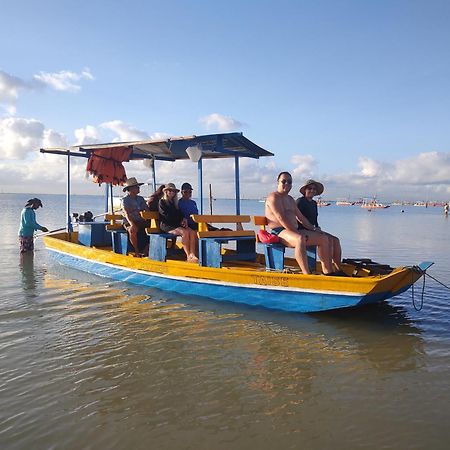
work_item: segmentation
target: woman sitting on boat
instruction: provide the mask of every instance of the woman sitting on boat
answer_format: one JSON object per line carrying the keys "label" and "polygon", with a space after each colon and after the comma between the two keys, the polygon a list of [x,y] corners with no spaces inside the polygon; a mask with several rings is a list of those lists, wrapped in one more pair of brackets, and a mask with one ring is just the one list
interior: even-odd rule
{"label": "woman sitting on boat", "polygon": [[[324,188],[323,184],[309,178],[300,189],[302,196],[296,200],[297,207],[300,211],[316,229],[320,230],[318,223],[318,212],[317,203],[313,198],[314,196],[323,194]],[[324,233],[328,236],[330,242],[332,263],[340,275],[342,271],[341,261],[342,253],[340,242],[338,238],[328,233]],[[303,225],[299,222],[298,227],[300,229],[304,229]]]}
{"label": "woman sitting on boat", "polygon": [[198,241],[197,234],[195,231],[188,227],[188,222],[184,217],[178,206],[177,194],[179,191],[173,183],[167,183],[163,190],[164,195],[159,202],[160,228],[163,232],[173,234],[182,238],[182,245],[187,257],[187,262],[198,262],[197,254],[198,248]]}

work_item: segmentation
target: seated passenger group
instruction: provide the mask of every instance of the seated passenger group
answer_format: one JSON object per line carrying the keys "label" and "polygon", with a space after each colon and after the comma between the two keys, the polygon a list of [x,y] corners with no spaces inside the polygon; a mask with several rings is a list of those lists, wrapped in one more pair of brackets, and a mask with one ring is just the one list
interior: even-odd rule
{"label": "seated passenger group", "polygon": [[[322,231],[318,224],[318,213],[317,204],[313,197],[321,194],[324,190],[323,184],[311,179],[306,181],[300,189],[302,196],[295,201],[289,194],[292,188],[292,177],[289,172],[281,172],[277,178],[277,190],[268,195],[265,205],[265,213],[271,233],[278,235],[283,244],[294,249],[295,258],[303,274],[310,274],[305,246],[316,246],[322,267],[322,271],[325,275],[346,276],[341,267],[341,256],[342,252],[339,239],[335,236]],[[124,225],[129,234],[131,243],[135,249],[135,255],[138,257],[140,238],[150,224],[140,216],[140,211],[159,211],[159,224],[161,231],[181,237],[183,249],[189,262],[198,262],[198,239],[196,231],[199,226],[190,218],[191,214],[198,214],[197,204],[191,199],[192,193],[192,186],[188,183],[183,183],[181,188],[182,196],[179,200],[177,196],[179,191],[173,183],[161,185],[147,201],[139,195],[140,187],[143,183],[138,183],[135,177],[127,179],[123,189],[128,194],[121,200],[125,216]],[[216,229],[208,224],[208,229]]]}
{"label": "seated passenger group", "polygon": [[[302,213],[294,200],[289,194],[292,187],[292,177],[289,172],[281,172],[277,178],[277,190],[271,193],[267,198],[265,206],[265,215],[272,233],[278,235],[282,243],[294,249],[295,258],[303,274],[310,274],[307,258],[306,245],[316,246],[322,267],[322,272],[326,275],[342,276],[346,274],[340,270],[340,244],[337,238],[321,231],[317,223],[317,208],[315,216],[310,210],[314,208],[313,204],[306,204],[309,209],[303,206],[304,201],[299,199],[300,205],[306,214]],[[306,187],[313,186],[323,190],[323,185],[310,179],[301,189],[301,193],[306,193]],[[312,202],[313,193],[311,189],[305,201]]]}
{"label": "seated passenger group", "polygon": [[198,262],[198,240],[196,231],[188,227],[188,221],[183,215],[179,207],[177,195],[179,191],[173,183],[167,183],[163,189],[163,197],[159,200],[160,227],[163,232],[173,234],[181,237],[183,249],[187,257],[187,261],[192,262]]}

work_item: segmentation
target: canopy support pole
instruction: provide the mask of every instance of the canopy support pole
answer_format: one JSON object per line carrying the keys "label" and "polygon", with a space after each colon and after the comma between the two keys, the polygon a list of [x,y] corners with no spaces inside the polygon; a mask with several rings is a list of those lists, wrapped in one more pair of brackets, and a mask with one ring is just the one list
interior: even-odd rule
{"label": "canopy support pole", "polygon": [[109,198],[109,185],[107,182],[105,185],[105,208],[104,210],[106,214],[108,212]]}
{"label": "canopy support pole", "polygon": [[66,203],[67,225],[67,231],[69,234],[69,241],[70,239],[70,233],[74,231],[73,230],[70,212],[70,185],[71,181],[70,176],[70,152],[67,152],[67,178],[66,199]]}
{"label": "canopy support pole", "polygon": [[239,174],[239,158],[237,155],[235,158],[235,190],[236,210],[236,215],[240,215],[240,188],[239,179],[240,181]]}
{"label": "canopy support pole", "polygon": [[198,162],[198,192],[199,198],[198,198],[200,206],[200,214],[203,214],[203,196],[202,169],[202,157]]}
{"label": "canopy support pole", "polygon": [[110,187],[110,198],[111,210],[111,214],[114,214],[114,207],[113,190],[113,185],[111,182]]}
{"label": "canopy support pole", "polygon": [[152,176],[153,188],[153,192],[156,192],[156,171],[155,164],[156,162],[154,158],[152,161]]}

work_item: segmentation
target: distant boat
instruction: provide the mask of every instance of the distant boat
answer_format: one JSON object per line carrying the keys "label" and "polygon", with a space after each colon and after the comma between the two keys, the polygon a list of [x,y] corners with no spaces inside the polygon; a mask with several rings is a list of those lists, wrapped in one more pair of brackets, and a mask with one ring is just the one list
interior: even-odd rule
{"label": "distant boat", "polygon": [[328,202],[327,202],[321,199],[321,197],[319,197],[317,201],[317,206],[319,207],[323,207],[328,206],[332,203]]}
{"label": "distant boat", "polygon": [[348,200],[338,200],[337,202],[336,200],[336,205],[339,206],[352,206],[356,203]]}
{"label": "distant boat", "polygon": [[383,209],[388,208],[391,206],[376,201],[376,198],[374,198],[370,200],[364,199],[361,205],[361,208],[368,209],[366,210],[371,211],[373,209]]}

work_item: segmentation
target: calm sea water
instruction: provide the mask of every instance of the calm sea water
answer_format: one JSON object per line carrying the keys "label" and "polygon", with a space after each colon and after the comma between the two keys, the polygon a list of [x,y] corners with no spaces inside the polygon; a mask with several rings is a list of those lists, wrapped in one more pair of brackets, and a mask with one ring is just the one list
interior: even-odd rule
{"label": "calm sea water", "polygon": [[[412,307],[411,290],[381,305],[352,310],[306,315],[277,312],[160,291],[111,281],[53,263],[38,238],[34,257],[20,260],[16,235],[21,207],[31,195],[1,194],[0,201],[2,219],[0,273],[0,449],[255,449],[346,449],[350,448],[391,449],[445,449],[450,438],[450,350],[449,291],[431,280],[427,280],[423,309],[419,312]],[[341,237],[345,257],[371,257],[379,262],[407,265],[426,260],[436,261],[429,273],[450,285],[450,220],[437,208],[397,207],[370,213],[356,207],[329,207],[320,209],[321,227]],[[65,196],[41,195],[45,207],[38,210],[38,221],[52,230],[64,226]],[[99,197],[74,196],[72,211],[102,213],[104,201]],[[263,203],[243,201],[242,213],[263,214]],[[233,201],[216,200],[214,212],[233,212]],[[416,285],[416,304],[420,300],[421,283]]]}

